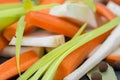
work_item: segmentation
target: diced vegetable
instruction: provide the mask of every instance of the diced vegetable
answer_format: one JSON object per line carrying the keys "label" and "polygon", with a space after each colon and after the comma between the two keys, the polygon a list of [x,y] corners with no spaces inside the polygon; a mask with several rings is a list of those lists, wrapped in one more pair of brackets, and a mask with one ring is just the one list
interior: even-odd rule
{"label": "diced vegetable", "polygon": [[81,22],[85,22],[89,24],[91,26],[95,28],[96,26],[97,28],[97,25],[94,13],[93,12],[85,3],[81,2],[75,3],[67,2],[62,5],[56,6],[52,8],[51,7],[50,14],[53,15],[66,18],[71,18],[77,21]]}
{"label": "diced vegetable", "polygon": [[120,28],[120,24],[119,27],[118,25],[116,29],[115,27],[115,29],[107,39],[106,41],[105,39],[105,41],[101,46],[94,54],[95,55],[93,55],[89,58],[77,69],[69,75],[63,79],[67,80],[71,80],[69,79],[76,80],[77,80],[87,73],[87,72],[97,65],[98,63],[106,57],[116,48],[120,45],[119,40],[120,42],[120,32],[119,34]]}
{"label": "diced vegetable", "polygon": [[[34,32],[28,35],[24,36],[22,40],[22,44],[20,45],[25,46],[35,46],[42,47],[40,46],[45,47],[56,47],[64,43],[65,43],[64,35],[59,35],[55,34],[45,31],[37,31],[39,32]],[[16,43],[16,37],[13,37],[9,44],[10,45],[15,45]]]}
{"label": "diced vegetable", "polygon": [[[2,51],[0,55],[4,57],[9,57],[7,58],[11,57],[14,57],[16,53],[15,52],[15,46],[9,46],[5,47]],[[44,49],[41,47],[21,47],[21,49],[20,53],[22,53],[26,52],[30,50],[34,50],[40,58],[41,57],[42,57],[44,53]]]}
{"label": "diced vegetable", "polygon": [[[5,80],[10,78],[18,74],[17,68],[16,64],[17,66],[16,61],[16,57],[14,57],[10,59],[0,65],[0,72],[1,70],[0,76],[0,80]],[[21,55],[20,64],[21,72],[25,71],[27,69],[34,63],[38,60],[38,57],[36,53],[32,50],[26,52],[22,54]]]}

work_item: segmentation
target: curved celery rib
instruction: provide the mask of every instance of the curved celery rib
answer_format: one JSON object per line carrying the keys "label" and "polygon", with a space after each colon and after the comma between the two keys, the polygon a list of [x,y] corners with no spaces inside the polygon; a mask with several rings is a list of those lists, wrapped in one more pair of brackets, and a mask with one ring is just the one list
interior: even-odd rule
{"label": "curved celery rib", "polygon": [[[36,79],[37,79],[42,76],[38,74],[45,71],[46,71],[45,75],[44,75],[42,80],[52,80],[56,70],[62,60],[70,53],[79,47],[83,45],[89,41],[97,37],[110,30],[115,26],[120,23],[120,17],[118,17],[108,23],[94,30],[84,34],[69,41],[62,45],[50,52],[46,55],[43,57],[37,62],[28,69],[21,77],[21,79],[25,80],[29,78],[32,74],[33,75],[33,76],[31,79],[31,80]],[[38,71],[38,72],[35,71],[39,70]],[[34,76],[33,74],[35,73],[35,74]],[[18,79],[20,79],[19,77]],[[50,65],[51,64],[53,65]],[[43,69],[45,70],[42,70]]]}
{"label": "curved celery rib", "polygon": [[21,75],[19,63],[20,63],[20,51],[21,47],[22,39],[23,34],[26,23],[24,21],[25,16],[22,16],[18,22],[18,26],[16,32],[16,57],[17,67],[19,74],[20,75]]}

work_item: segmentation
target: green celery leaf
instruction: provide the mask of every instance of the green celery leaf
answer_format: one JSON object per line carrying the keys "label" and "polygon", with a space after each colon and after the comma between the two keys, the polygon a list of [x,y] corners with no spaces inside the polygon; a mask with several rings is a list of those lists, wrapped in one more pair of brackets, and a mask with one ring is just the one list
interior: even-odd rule
{"label": "green celery leaf", "polygon": [[[72,39],[64,44],[53,50],[44,56],[29,68],[21,77],[21,79],[25,80],[29,78],[31,76],[33,75],[33,76],[32,79],[39,79],[37,78],[42,76],[43,75],[39,75],[39,73],[44,72],[47,70],[47,71],[43,77],[44,80],[52,80],[54,76],[56,70],[62,60],[69,54],[76,49],[85,44],[91,40],[99,36],[108,31],[112,29],[117,25],[120,23],[120,17],[118,17],[116,18],[104,25],[94,30],[84,34],[73,39]],[[35,73],[36,76],[34,76],[33,74]],[[19,77],[18,80],[20,79]]]}
{"label": "green celery leaf", "polygon": [[94,2],[94,0],[81,0],[84,2],[95,12],[96,12],[96,8]]}
{"label": "green celery leaf", "polygon": [[26,23],[24,21],[25,16],[22,16],[18,22],[18,26],[16,32],[16,57],[17,67],[19,74],[20,75],[21,75],[20,68],[20,52],[22,40],[24,30]]}

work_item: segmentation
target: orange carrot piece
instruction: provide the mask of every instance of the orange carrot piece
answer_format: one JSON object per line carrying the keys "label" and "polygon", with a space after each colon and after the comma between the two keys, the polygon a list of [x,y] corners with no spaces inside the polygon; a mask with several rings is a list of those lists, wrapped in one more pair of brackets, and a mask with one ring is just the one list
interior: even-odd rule
{"label": "orange carrot piece", "polygon": [[110,55],[106,58],[106,61],[111,64],[117,61],[120,61],[120,56]]}
{"label": "orange carrot piece", "polygon": [[39,13],[41,12],[37,12],[33,11],[35,12],[29,12],[26,17],[25,19],[26,23],[31,24],[40,28],[46,29],[46,30],[57,33],[61,34],[65,34],[64,35],[69,37],[73,37],[74,35],[78,30],[78,26],[76,26],[76,25],[62,19],[58,17],[47,14]]}
{"label": "orange carrot piece", "polygon": [[[109,31],[105,33],[100,36],[99,36],[96,38],[90,41],[84,45],[80,47],[67,56],[61,63],[58,68],[55,75],[54,80],[63,80],[63,78],[69,74],[77,68],[87,57],[92,50],[105,40],[108,35],[109,35],[111,31]],[[109,11],[105,6],[98,3],[96,3],[97,8],[97,12],[100,12],[100,14],[107,18],[109,20],[111,20],[116,17],[116,16]]]}
{"label": "orange carrot piece", "polygon": [[[11,40],[13,36],[15,36],[17,26],[17,22],[13,24],[6,28],[3,32],[3,36],[9,41]],[[27,34],[32,31],[35,27],[31,26],[33,25],[27,24],[25,28],[25,32],[24,30],[25,34]]]}
{"label": "orange carrot piece", "polygon": [[1,35],[0,36],[0,51],[1,51],[8,45],[8,41]]}
{"label": "orange carrot piece", "polygon": [[115,17],[115,14],[114,14],[109,10],[107,8],[106,9],[104,5],[96,2],[95,5],[97,9],[97,13],[103,16],[109,20],[110,20],[114,19],[112,18]]}
{"label": "orange carrot piece", "polygon": [[48,4],[57,3],[61,4],[65,2],[65,0],[38,0],[40,4]]}
{"label": "orange carrot piece", "polygon": [[21,0],[0,0],[0,4],[9,3],[21,2],[19,1]]}
{"label": "orange carrot piece", "polygon": [[[5,80],[10,78],[18,74],[16,63],[16,57],[14,57],[10,59],[0,65],[0,72],[1,70],[0,75],[0,80]],[[20,57],[20,62],[21,72],[25,71],[27,69],[34,63],[38,60],[38,57],[36,53],[32,50],[30,51],[28,51],[20,55],[21,59]]]}
{"label": "orange carrot piece", "polygon": [[120,0],[111,0],[118,4],[120,5]]}

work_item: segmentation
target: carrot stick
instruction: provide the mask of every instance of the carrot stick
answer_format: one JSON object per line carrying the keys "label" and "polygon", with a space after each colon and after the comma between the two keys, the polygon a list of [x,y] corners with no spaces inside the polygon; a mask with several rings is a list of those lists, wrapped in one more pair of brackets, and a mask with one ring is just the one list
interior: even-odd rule
{"label": "carrot stick", "polygon": [[19,1],[21,0],[0,0],[0,4],[9,3],[21,2]]}
{"label": "carrot stick", "polygon": [[[0,75],[0,80],[5,80],[10,78],[18,74],[17,70],[16,61],[16,57],[14,57],[8,60],[2,64],[0,66],[0,72],[1,70]],[[22,54],[21,54],[20,58],[21,57],[20,63],[21,71],[22,72],[29,68],[32,64],[38,60],[38,57],[36,53],[32,50],[31,50],[29,51],[28,51]]]}
{"label": "carrot stick", "polygon": [[78,28],[79,27],[62,19],[48,14],[44,14],[39,12],[29,12],[26,17],[25,19],[26,23],[34,25],[34,26],[38,26],[40,28],[46,29],[46,30],[61,34],[65,34],[64,35],[69,37],[73,37],[76,32],[77,32]]}
{"label": "carrot stick", "polygon": [[106,9],[104,5],[96,2],[95,5],[97,9],[97,13],[103,16],[109,20],[110,20],[114,19],[112,18],[115,17],[115,14],[114,14],[109,10],[107,8]]}
{"label": "carrot stick", "polygon": [[[13,36],[15,36],[17,26],[17,22],[13,24],[6,28],[3,32],[3,36],[9,41],[11,40]],[[33,25],[27,24],[25,28],[25,32],[24,30],[25,34],[27,34],[32,31],[35,27],[31,26]]]}
{"label": "carrot stick", "polygon": [[1,51],[8,45],[8,41],[1,35],[0,36],[0,51]]}
{"label": "carrot stick", "polygon": [[120,56],[110,55],[106,58],[106,61],[111,64],[117,61],[120,61]]}
{"label": "carrot stick", "polygon": [[111,0],[118,4],[120,5],[120,0]]}
{"label": "carrot stick", "polygon": [[61,4],[64,3],[65,0],[38,0],[40,4],[48,4],[57,3]]}
{"label": "carrot stick", "polygon": [[[61,63],[58,68],[54,78],[54,80],[63,80],[63,78],[75,70],[87,57],[92,50],[105,40],[110,33],[112,31],[109,31],[103,34],[104,35],[99,36],[96,38],[90,41],[84,45],[80,47],[67,56]],[[116,17],[113,13],[112,15],[112,12],[111,12],[103,5],[99,3],[95,3],[95,4],[97,7],[97,12],[99,13],[109,20],[111,20]]]}

